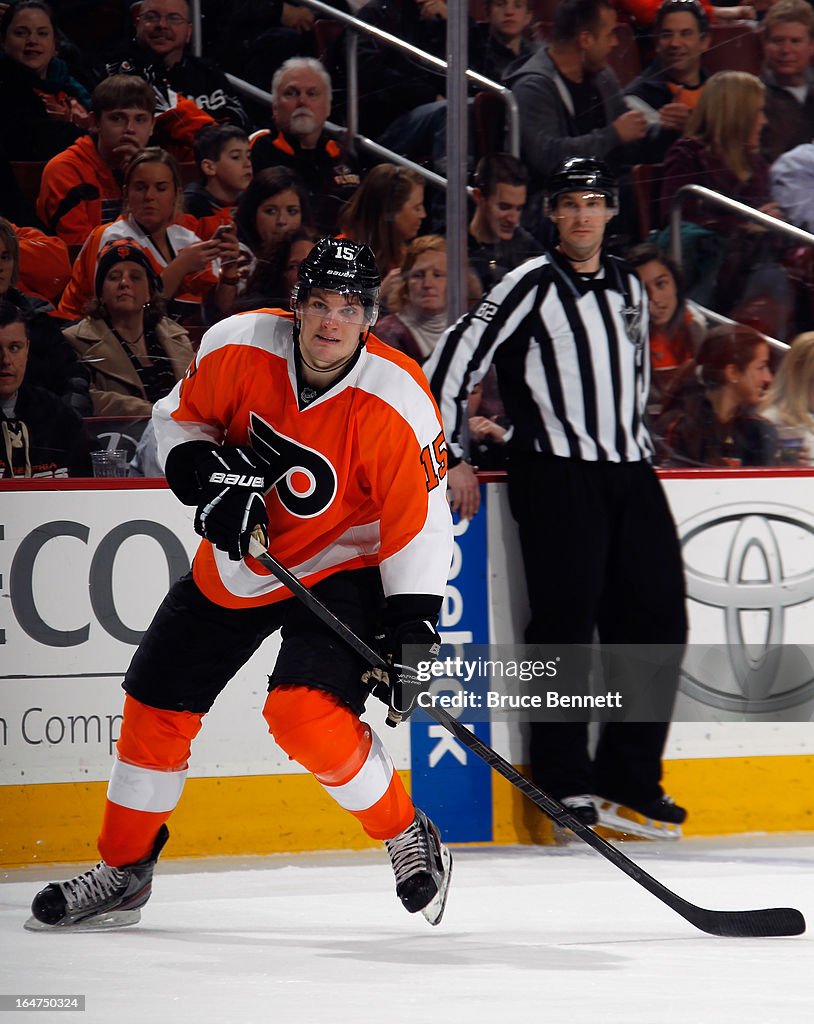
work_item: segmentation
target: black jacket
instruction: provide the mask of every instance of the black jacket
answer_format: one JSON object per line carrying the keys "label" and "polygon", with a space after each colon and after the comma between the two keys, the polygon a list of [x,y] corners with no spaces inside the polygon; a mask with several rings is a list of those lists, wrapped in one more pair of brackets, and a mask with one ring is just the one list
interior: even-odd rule
{"label": "black jacket", "polygon": [[80,416],[89,416],[93,414],[92,402],[89,394],[90,370],[79,361],[74,350],[62,334],[62,327],[67,326],[67,321],[52,317],[49,312],[53,307],[43,300],[25,294],[12,287],[3,297],[25,313],[27,321],[30,346],[25,382],[53,393]]}
{"label": "black jacket", "polygon": [[100,80],[115,74],[133,74],[143,78],[153,86],[158,99],[157,114],[172,107],[170,90],[191,100],[217,122],[233,124],[248,131],[251,127],[249,118],[239,98],[218,66],[211,61],[187,54],[169,70],[149,50],[133,45],[127,52],[115,56],[103,65],[99,74]]}
{"label": "black jacket", "polygon": [[13,419],[9,419],[0,410],[0,478],[21,477],[92,476],[90,453],[91,441],[82,419],[62,402],[59,397],[44,389],[25,383],[18,393]]}
{"label": "black jacket", "polygon": [[[85,132],[71,123],[50,117],[43,102],[34,87],[41,91],[49,91],[49,84],[40,79],[16,62],[0,54],[0,148],[9,161],[47,161],[75,142]],[[53,91],[58,91],[58,87],[53,85]]]}

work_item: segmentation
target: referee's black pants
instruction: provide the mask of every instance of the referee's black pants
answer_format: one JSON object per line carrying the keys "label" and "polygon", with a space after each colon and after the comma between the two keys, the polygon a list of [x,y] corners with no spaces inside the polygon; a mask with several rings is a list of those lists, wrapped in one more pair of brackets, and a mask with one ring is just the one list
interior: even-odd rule
{"label": "referee's black pants", "polygon": [[589,792],[630,804],[661,797],[661,763],[687,630],[683,568],[676,529],[660,482],[649,463],[597,463],[532,454],[513,455],[508,466],[508,492],[512,513],[518,524],[531,613],[525,642],[590,645],[596,631],[602,644],[668,644],[675,657],[652,680],[661,690],[659,707],[668,709],[663,720],[615,721],[604,724],[592,764],[588,749],[587,721],[531,722],[530,760],[533,780],[557,798]]}

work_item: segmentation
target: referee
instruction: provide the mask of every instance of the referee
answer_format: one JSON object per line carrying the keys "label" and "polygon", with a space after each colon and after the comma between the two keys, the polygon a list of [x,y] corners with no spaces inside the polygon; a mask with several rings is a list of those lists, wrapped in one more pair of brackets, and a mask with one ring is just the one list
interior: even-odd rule
{"label": "referee", "polygon": [[[549,182],[547,213],[560,234],[556,248],[508,273],[472,311],[447,331],[424,367],[442,411],[451,457],[448,481],[453,509],[469,519],[478,509],[478,484],[473,470],[464,459],[462,436],[468,394],[494,363],[506,413],[514,427],[507,447],[508,491],[511,510],[518,525],[531,613],[526,643],[591,645],[596,632],[604,645],[667,645],[665,661],[644,674],[644,686],[659,690],[663,720],[610,722],[603,728],[593,760],[589,756],[587,721],[532,722],[530,758],[534,781],[569,806],[587,825],[598,822],[598,806],[626,805],[653,826],[678,826],[687,814],[661,790],[661,763],[686,635],[683,570],[676,531],[661,485],[651,465],[653,446],[644,418],[649,382],[647,306],[636,274],[621,260],[603,251],[604,232],[617,207],[617,185],[603,163],[590,157],[565,160]],[[570,653],[588,659],[584,645]]]}

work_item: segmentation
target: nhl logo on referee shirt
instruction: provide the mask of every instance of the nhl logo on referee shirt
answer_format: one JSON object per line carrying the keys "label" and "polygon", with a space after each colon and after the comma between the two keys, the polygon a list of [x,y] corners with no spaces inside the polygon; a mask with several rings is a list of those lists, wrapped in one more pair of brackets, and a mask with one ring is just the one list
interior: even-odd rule
{"label": "nhl logo on referee shirt", "polygon": [[635,347],[636,366],[641,366],[643,357],[644,346],[643,325],[643,307],[639,305],[623,305],[620,311],[621,316],[627,338]]}

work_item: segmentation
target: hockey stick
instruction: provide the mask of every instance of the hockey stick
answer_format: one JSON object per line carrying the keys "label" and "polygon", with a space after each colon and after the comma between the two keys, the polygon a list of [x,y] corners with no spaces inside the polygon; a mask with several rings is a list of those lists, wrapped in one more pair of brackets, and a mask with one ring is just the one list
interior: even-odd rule
{"label": "hockey stick", "polygon": [[[760,937],[798,935],[805,931],[805,920],[800,911],[792,908],[777,908],[740,911],[721,911],[702,908],[683,899],[641,868],[615,847],[585,825],[564,806],[519,773],[510,763],[441,707],[431,706],[423,709],[465,746],[513,785],[558,824],[570,830],[605,858],[698,929],[714,935],[733,937]],[[372,666],[385,669],[389,667],[383,658],[363,641],[288,570],[277,561],[254,535],[249,544],[249,553],[262,564],[325,624],[333,630]]]}

